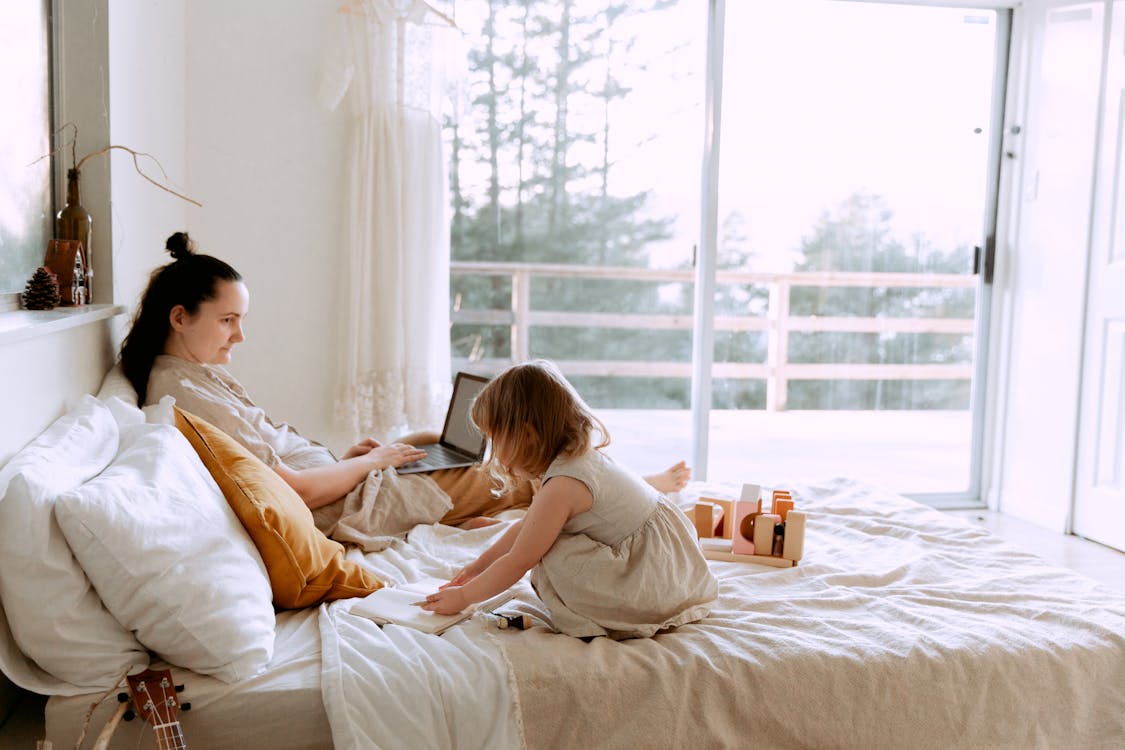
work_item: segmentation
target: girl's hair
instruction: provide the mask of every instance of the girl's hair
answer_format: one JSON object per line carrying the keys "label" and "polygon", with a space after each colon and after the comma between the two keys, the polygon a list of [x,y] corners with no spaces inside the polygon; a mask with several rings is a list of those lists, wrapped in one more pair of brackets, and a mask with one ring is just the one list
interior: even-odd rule
{"label": "girl's hair", "polygon": [[[508,460],[536,476],[541,475],[557,456],[577,456],[591,449],[600,450],[611,443],[608,430],[554,364],[544,359],[511,366],[488,383],[475,399],[471,413],[473,422],[493,443],[493,453],[489,461],[490,472],[503,483],[502,492],[511,489],[516,479],[510,467],[500,463],[495,455],[497,440],[505,445]],[[592,434],[599,432],[601,440],[595,446]]]}
{"label": "girl's hair", "polygon": [[170,311],[181,304],[189,315],[196,314],[201,303],[215,298],[217,281],[242,281],[241,275],[227,263],[211,256],[195,253],[195,244],[186,232],[176,232],[166,240],[166,249],[174,260],[170,263],[158,268],[151,274],[148,286],[142,296],[130,330],[121,347],[120,357],[124,373],[137,392],[139,405],[145,405],[151,368],[156,357],[163,352],[170,330]]}

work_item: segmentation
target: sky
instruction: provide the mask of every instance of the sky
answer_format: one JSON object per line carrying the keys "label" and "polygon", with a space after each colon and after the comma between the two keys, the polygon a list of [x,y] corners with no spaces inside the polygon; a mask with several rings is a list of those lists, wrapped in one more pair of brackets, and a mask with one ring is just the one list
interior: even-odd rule
{"label": "sky", "polygon": [[[896,232],[904,239],[921,232],[942,251],[983,242],[997,23],[996,11],[824,0],[729,0],[725,4],[722,117],[719,133],[719,223],[732,214],[741,217],[753,271],[790,271],[801,242],[820,217],[860,190],[881,196],[894,215]],[[708,3],[704,0],[682,0],[657,12],[629,13],[614,21],[607,38],[614,40],[614,73],[631,92],[612,106],[610,192],[623,196],[649,190],[648,209],[653,217],[676,216],[675,237],[650,247],[651,266],[666,267],[685,264],[700,241]],[[601,132],[603,112],[599,103],[572,101],[567,114],[572,131]],[[485,0],[457,0],[453,11],[472,44],[489,8]],[[461,164],[462,188],[486,196],[488,171],[484,165]],[[606,0],[574,0],[574,15],[591,15],[606,6]],[[571,159],[599,163],[601,143],[571,153]],[[499,6],[510,28],[522,14],[520,8]],[[581,73],[599,84],[601,72],[589,64]]]}
{"label": "sky", "polygon": [[[996,31],[996,12],[950,8],[927,8],[832,0],[740,1],[726,3],[720,159],[720,220],[734,211],[745,217],[754,270],[789,270],[800,241],[820,215],[860,189],[886,197],[904,235],[921,232],[943,245],[980,244],[983,224]],[[614,112],[618,123],[612,188],[623,195],[650,189],[653,213],[678,215],[676,238],[651,249],[655,266],[675,265],[687,259],[699,241],[706,65],[706,2],[683,0],[671,9],[630,17],[618,34],[635,37],[627,83],[634,91]]]}

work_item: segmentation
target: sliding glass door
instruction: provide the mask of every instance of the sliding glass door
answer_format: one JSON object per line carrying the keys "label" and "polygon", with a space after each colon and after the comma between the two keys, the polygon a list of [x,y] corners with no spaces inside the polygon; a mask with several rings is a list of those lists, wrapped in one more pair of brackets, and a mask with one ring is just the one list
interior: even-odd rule
{"label": "sliding glass door", "polygon": [[452,264],[452,350],[455,367],[490,374],[513,362],[537,356],[554,359],[612,430],[612,454],[644,472],[687,458],[700,478],[766,484],[840,475],[870,479],[905,493],[972,494],[974,462],[987,288],[973,272],[975,255],[992,231],[995,139],[1007,41],[1007,13],[827,0],[446,0],[441,6],[456,18],[471,45],[465,115],[446,124],[451,161]]}
{"label": "sliding glass door", "polygon": [[996,164],[994,143],[1007,47],[1007,16],[994,11],[825,0],[725,3],[718,166],[711,361],[702,376],[711,378],[706,430],[707,478],[772,484],[834,476],[860,477],[909,493],[968,496],[974,489],[983,324],[988,291],[973,270],[992,233]]}

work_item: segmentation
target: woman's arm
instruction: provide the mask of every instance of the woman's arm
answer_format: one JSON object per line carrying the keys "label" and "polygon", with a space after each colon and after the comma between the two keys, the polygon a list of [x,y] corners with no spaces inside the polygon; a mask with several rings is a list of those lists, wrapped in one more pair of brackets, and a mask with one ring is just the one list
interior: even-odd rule
{"label": "woman's arm", "polygon": [[461,611],[471,604],[490,598],[510,587],[541,560],[555,542],[568,518],[592,508],[593,497],[584,483],[569,477],[553,477],[538,493],[515,535],[511,548],[502,553],[477,576],[462,586],[450,586],[428,596],[421,608],[441,614],[450,614]]}
{"label": "woman's arm", "polygon": [[310,509],[314,510],[344,497],[373,470],[400,466],[425,457],[425,451],[410,445],[396,443],[371,449],[366,453],[349,457],[335,463],[298,470],[292,469],[279,462],[274,469],[298,494]]}

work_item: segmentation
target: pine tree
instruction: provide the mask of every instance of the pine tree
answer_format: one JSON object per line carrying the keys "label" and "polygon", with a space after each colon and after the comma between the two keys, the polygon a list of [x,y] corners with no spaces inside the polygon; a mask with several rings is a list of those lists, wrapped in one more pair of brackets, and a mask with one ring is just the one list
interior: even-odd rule
{"label": "pine tree", "polygon": [[39,267],[26,285],[22,298],[24,308],[30,310],[51,310],[58,306],[60,299],[59,285],[56,276],[45,267]]}

